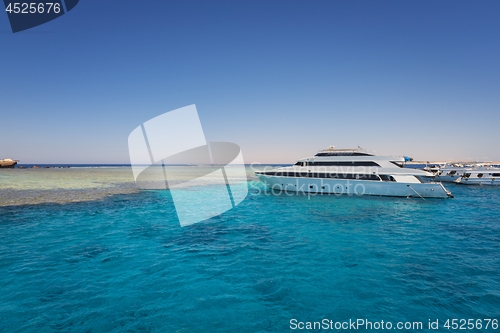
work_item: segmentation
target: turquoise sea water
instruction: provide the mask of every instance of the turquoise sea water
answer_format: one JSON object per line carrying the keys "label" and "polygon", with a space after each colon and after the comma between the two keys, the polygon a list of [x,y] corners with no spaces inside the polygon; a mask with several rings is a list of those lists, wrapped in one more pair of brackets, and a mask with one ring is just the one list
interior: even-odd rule
{"label": "turquoise sea water", "polygon": [[[178,224],[169,191],[149,191],[111,196],[97,200],[77,203],[24,205],[0,207],[0,332],[290,332],[290,319],[306,322],[323,320],[345,321],[363,318],[372,321],[423,322],[423,329],[406,331],[427,331],[427,321],[439,319],[440,331],[449,331],[441,327],[447,319],[492,318],[500,319],[500,188],[446,185],[455,195],[455,199],[439,200],[369,197],[287,195],[271,195],[259,182],[252,182],[249,197],[234,209],[204,222],[182,228]],[[491,329],[474,331],[500,331]]]}

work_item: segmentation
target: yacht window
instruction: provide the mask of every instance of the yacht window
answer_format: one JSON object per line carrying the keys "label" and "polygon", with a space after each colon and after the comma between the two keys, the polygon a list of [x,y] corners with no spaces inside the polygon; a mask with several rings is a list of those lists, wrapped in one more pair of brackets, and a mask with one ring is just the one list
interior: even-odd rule
{"label": "yacht window", "polygon": [[500,173],[493,173],[492,176],[495,177],[500,177]]}
{"label": "yacht window", "polygon": [[465,172],[464,177],[469,178],[471,174],[470,173],[466,173]]}
{"label": "yacht window", "polygon": [[358,175],[356,174],[329,173],[323,173],[301,172],[294,172],[272,171],[267,172],[262,173],[270,176],[285,177],[311,178],[322,178],[345,179],[349,179],[372,180],[377,181],[381,179],[377,175],[363,174]]}
{"label": "yacht window", "polygon": [[478,179],[479,178],[482,178],[483,177],[483,173],[481,173],[477,174]]}
{"label": "yacht window", "polygon": [[396,181],[394,177],[393,176],[385,175],[378,175],[381,177],[379,178],[383,180],[381,181],[389,181],[394,182]]}
{"label": "yacht window", "polygon": [[380,167],[380,165],[374,162],[370,161],[357,161],[359,162],[351,161],[353,162],[347,161],[342,161],[338,162],[334,161],[315,161],[313,162],[307,162],[308,167],[309,166],[373,166]]}
{"label": "yacht window", "polygon": [[358,175],[357,179],[364,180],[377,180],[377,181],[381,179],[376,175],[370,174],[360,174],[362,175]]}
{"label": "yacht window", "polygon": [[423,179],[419,176],[415,176],[415,178],[416,178],[421,182],[419,183],[424,183]]}

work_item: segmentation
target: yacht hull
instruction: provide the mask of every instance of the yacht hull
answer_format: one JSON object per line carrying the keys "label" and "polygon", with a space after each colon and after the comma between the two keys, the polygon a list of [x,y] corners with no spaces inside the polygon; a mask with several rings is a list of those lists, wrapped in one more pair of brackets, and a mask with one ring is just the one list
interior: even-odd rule
{"label": "yacht hull", "polygon": [[433,180],[435,182],[455,182],[459,177],[460,179],[461,175],[444,175],[440,176],[435,176]]}
{"label": "yacht hull", "polygon": [[415,183],[393,182],[377,181],[355,180],[312,178],[270,176],[257,173],[257,177],[269,188],[274,191],[286,191],[304,193],[333,194],[340,195],[344,194],[351,195],[365,195],[382,196],[405,197],[438,198],[448,198],[454,196],[440,183]]}
{"label": "yacht hull", "polygon": [[439,176],[435,175],[437,176],[427,176],[421,177],[423,181],[428,183],[431,182],[440,182],[451,183],[455,182],[461,177],[460,175],[450,176]]}
{"label": "yacht hull", "polygon": [[455,181],[456,184],[467,185],[487,185],[500,186],[500,178],[468,178],[470,179],[464,178],[460,178]]}

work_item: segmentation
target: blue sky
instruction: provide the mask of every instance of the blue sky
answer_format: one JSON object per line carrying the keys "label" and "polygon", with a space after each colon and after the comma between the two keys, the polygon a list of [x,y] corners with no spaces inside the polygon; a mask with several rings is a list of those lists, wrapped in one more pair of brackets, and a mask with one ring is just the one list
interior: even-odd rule
{"label": "blue sky", "polygon": [[229,141],[240,145],[247,163],[291,163],[330,145],[341,147],[361,146],[382,154],[411,156],[419,160],[442,160],[459,159],[500,160],[498,120],[500,112],[500,1],[133,1],[129,0],[91,1],[85,0],[63,17],[23,32],[11,33],[6,14],[0,15],[1,68],[0,73],[0,158],[11,157],[26,163],[128,163],[127,137],[141,123],[162,113],[195,103],[208,141]]}

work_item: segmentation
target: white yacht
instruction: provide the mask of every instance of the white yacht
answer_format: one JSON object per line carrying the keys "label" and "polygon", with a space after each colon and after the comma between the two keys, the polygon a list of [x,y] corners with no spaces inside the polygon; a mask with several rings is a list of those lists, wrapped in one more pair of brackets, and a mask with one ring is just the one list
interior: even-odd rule
{"label": "white yacht", "polygon": [[434,175],[431,177],[424,177],[424,181],[437,182],[454,182],[463,175],[466,171],[470,169],[465,167],[464,165],[458,164],[453,164],[444,163],[440,164],[429,165],[422,170],[428,171]]}
{"label": "white yacht", "polygon": [[459,164],[450,164],[446,163],[446,164],[427,166],[424,170],[433,173],[433,177],[424,177],[424,181],[445,182],[452,182],[460,184],[480,184],[495,185],[500,184],[500,169],[494,165],[482,163],[480,164],[471,164],[467,165]]}
{"label": "white yacht", "polygon": [[444,198],[453,197],[452,193],[445,188],[441,183],[429,182],[425,183],[422,178],[434,175],[422,170],[407,168],[403,168],[405,161],[404,157],[377,156],[360,148],[352,149],[335,149],[334,145],[328,148],[319,152],[312,157],[300,159],[293,166],[283,167],[271,170],[255,172],[256,176],[272,190],[301,192],[307,193],[365,195],[408,197],[433,198]]}
{"label": "white yacht", "polygon": [[465,171],[462,176],[455,180],[454,182],[458,184],[473,185],[500,185],[500,169],[486,168],[480,168],[478,169]]}

